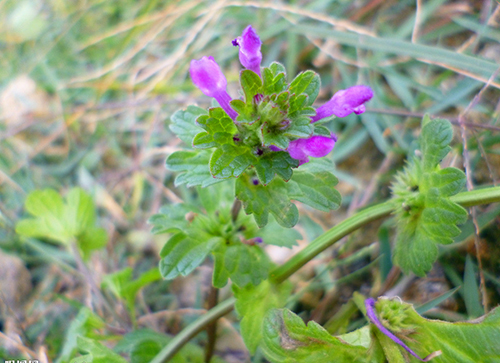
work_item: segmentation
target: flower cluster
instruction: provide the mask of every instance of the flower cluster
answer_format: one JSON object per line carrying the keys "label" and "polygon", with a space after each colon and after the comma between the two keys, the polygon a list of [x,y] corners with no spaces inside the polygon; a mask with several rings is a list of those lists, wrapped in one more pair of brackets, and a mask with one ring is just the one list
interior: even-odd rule
{"label": "flower cluster", "polygon": [[[252,27],[248,26],[243,32],[241,36],[233,40],[232,44],[239,47],[239,58],[242,65],[261,79],[264,89],[254,95],[251,100],[236,102],[230,96],[227,91],[227,81],[219,66],[212,57],[204,57],[199,60],[191,60],[190,72],[193,82],[205,95],[215,98],[224,111],[234,122],[238,130],[238,134],[234,136],[235,143],[242,142],[247,146],[252,147],[255,155],[262,155],[268,152],[287,151],[290,157],[297,160],[299,165],[308,162],[310,157],[324,157],[333,150],[337,137],[333,134],[316,134],[313,127],[304,124],[304,116],[306,116],[306,123],[311,124],[331,116],[344,117],[352,113],[360,114],[365,111],[364,103],[372,98],[373,93],[370,87],[362,85],[358,85],[336,92],[330,100],[315,110],[310,107],[303,107],[304,103],[308,106],[305,97],[300,98],[298,94],[292,94],[294,81],[287,90],[285,86],[272,89],[276,84],[284,81],[278,77],[266,69],[263,75],[261,68],[262,55],[261,50],[262,42]],[[243,83],[243,78],[253,78],[248,74],[242,74],[242,85],[247,96],[248,90]],[[254,84],[246,85],[248,89],[260,82],[251,80]],[[271,93],[266,88],[266,83],[271,84]],[[269,82],[271,75],[276,77]],[[298,115],[303,117],[293,117]]]}

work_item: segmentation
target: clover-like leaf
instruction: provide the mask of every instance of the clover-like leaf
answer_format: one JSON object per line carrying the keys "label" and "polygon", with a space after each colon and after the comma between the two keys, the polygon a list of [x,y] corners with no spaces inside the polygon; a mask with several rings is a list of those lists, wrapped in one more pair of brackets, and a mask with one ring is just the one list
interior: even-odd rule
{"label": "clover-like leaf", "polygon": [[255,353],[256,349],[261,343],[263,335],[264,324],[264,319],[270,310],[283,307],[292,290],[293,285],[289,282],[281,284],[276,284],[272,283],[267,279],[256,286],[250,285],[244,288],[240,288],[233,285],[233,289],[236,299],[235,308],[241,320],[240,324],[241,334],[246,345],[251,353]]}
{"label": "clover-like leaf", "polygon": [[275,178],[271,183],[266,186],[259,184],[255,185],[248,176],[242,175],[236,182],[236,196],[243,204],[246,214],[252,214],[259,227],[267,225],[269,212],[271,213],[279,224],[284,227],[289,228],[293,227],[298,221],[298,212],[297,208],[290,200],[287,194],[286,184],[280,179]]}
{"label": "clover-like leaf", "polygon": [[313,173],[301,171],[295,171],[291,180],[287,183],[287,187],[289,198],[299,201],[319,210],[327,212],[331,210],[339,208],[341,201],[341,197],[339,192],[333,188],[338,183],[338,179],[332,174],[326,171]]}

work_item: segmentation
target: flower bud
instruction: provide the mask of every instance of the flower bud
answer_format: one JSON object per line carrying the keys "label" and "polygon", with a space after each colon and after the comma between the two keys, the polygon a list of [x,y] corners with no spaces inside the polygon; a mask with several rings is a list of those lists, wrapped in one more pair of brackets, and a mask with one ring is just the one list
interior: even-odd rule
{"label": "flower bud", "polygon": [[364,103],[370,100],[373,96],[373,92],[370,87],[363,85],[358,85],[336,92],[328,102],[316,109],[316,115],[311,118],[313,123],[321,119],[334,115],[338,117],[344,117],[352,113],[360,114],[365,112],[365,108]]}
{"label": "flower bud", "polygon": [[231,97],[227,92],[227,81],[219,66],[211,56],[206,56],[198,60],[192,60],[190,64],[190,73],[193,83],[207,96],[215,98],[224,110],[233,120],[237,117],[237,113],[230,106]]}
{"label": "flower bud", "polygon": [[232,43],[235,46],[239,46],[239,58],[242,65],[246,68],[256,73],[260,76],[260,65],[262,60],[261,45],[262,43],[259,37],[255,32],[253,28],[249,25],[243,32],[241,36],[233,40]]}

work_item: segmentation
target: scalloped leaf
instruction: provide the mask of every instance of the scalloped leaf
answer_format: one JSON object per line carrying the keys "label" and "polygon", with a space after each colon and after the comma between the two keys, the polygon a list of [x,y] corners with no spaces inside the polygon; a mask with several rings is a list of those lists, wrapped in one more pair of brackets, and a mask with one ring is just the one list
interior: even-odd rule
{"label": "scalloped leaf", "polygon": [[242,175],[236,182],[236,197],[243,203],[244,209],[246,214],[253,214],[258,226],[262,228],[267,224],[269,213],[271,213],[279,224],[284,227],[289,228],[293,227],[298,221],[298,212],[297,208],[290,200],[287,194],[286,184],[280,179],[275,178],[271,183],[266,186],[259,184],[255,186],[248,176]]}
{"label": "scalloped leaf", "polygon": [[312,207],[325,212],[339,208],[341,201],[341,197],[339,192],[332,187],[338,184],[338,179],[332,174],[326,171],[313,173],[301,171],[295,171],[291,180],[287,183],[287,187],[289,198],[295,200],[299,201]]}
{"label": "scalloped leaf", "polygon": [[207,110],[201,108],[196,106],[188,106],[186,110],[179,110],[174,113],[171,117],[171,123],[169,127],[185,144],[191,146],[194,138],[201,130],[196,124],[196,119],[200,116],[207,114]]}

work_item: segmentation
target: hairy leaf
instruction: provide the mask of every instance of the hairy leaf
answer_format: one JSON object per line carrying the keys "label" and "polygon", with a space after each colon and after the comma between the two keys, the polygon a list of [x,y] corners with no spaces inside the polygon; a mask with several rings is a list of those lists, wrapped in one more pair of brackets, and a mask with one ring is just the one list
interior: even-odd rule
{"label": "hairy leaf", "polygon": [[289,198],[299,201],[312,207],[327,212],[339,208],[341,201],[341,197],[339,192],[333,188],[338,182],[337,178],[328,171],[312,173],[300,171],[295,171],[292,178],[287,184],[287,187]]}
{"label": "hairy leaf", "polygon": [[427,115],[422,122],[422,130],[419,140],[421,148],[421,154],[413,159],[393,184],[394,202],[397,209],[397,233],[395,250],[393,256],[394,262],[401,267],[403,271],[407,273],[411,271],[420,276],[424,276],[431,268],[438,255],[438,249],[437,244],[450,244],[460,231],[456,224],[466,223],[467,217],[467,211],[459,205],[450,201],[449,197],[454,195],[461,191],[465,185],[465,174],[458,169],[449,167],[441,170],[439,164],[446,155],[450,149],[448,144],[452,138],[452,131],[451,124],[445,120],[437,119],[431,120]]}
{"label": "hairy leaf", "polygon": [[206,110],[196,106],[188,106],[186,110],[180,110],[174,113],[171,117],[171,123],[170,128],[185,144],[191,146],[194,138],[201,130],[200,128],[196,126],[196,120],[199,116],[208,114]]}
{"label": "hairy leaf", "polygon": [[308,70],[297,75],[290,85],[290,93],[298,95],[305,94],[309,97],[307,97],[306,105],[309,106],[313,104],[317,96],[318,96],[321,85],[321,83],[319,75],[312,71]]}
{"label": "hairy leaf", "polygon": [[383,357],[374,358],[374,352],[370,352],[367,348],[361,345],[351,345],[336,337],[332,336],[324,329],[314,321],[310,321],[306,326],[301,318],[286,309],[276,309],[269,312],[264,321],[263,340],[263,350],[266,357],[271,363],[307,363],[324,362],[347,363],[380,363],[384,362]]}
{"label": "hairy leaf", "polygon": [[210,171],[213,176],[218,179],[226,179],[232,177],[239,177],[255,160],[255,158],[247,147],[239,148],[225,143],[221,148],[216,149],[213,153],[210,159]]}
{"label": "hairy leaf", "polygon": [[260,184],[255,185],[248,176],[242,175],[236,182],[236,197],[243,203],[244,209],[247,214],[253,214],[256,222],[261,227],[265,226],[268,221],[268,216],[270,212],[279,224],[284,227],[289,228],[293,227],[298,221],[298,211],[295,205],[291,203],[288,196],[285,182],[279,179],[274,179],[271,183],[266,186]]}
{"label": "hairy leaf", "polygon": [[177,186],[185,184],[189,187],[200,185],[200,186],[205,187],[220,182],[220,180],[213,177],[210,172],[209,167],[211,152],[207,150],[202,150],[198,151],[176,151],[169,156],[166,161],[166,165],[169,170],[181,172],[175,179],[175,185]]}
{"label": "hairy leaf", "polygon": [[286,81],[286,72],[284,67],[281,63],[273,62],[269,68],[263,68],[263,74],[262,72],[263,80],[263,93],[266,95],[270,95],[279,93],[285,90],[287,86]]}
{"label": "hairy leaf", "polygon": [[218,288],[224,287],[227,283],[229,277],[235,286],[244,287],[250,284],[257,285],[263,280],[267,278],[269,270],[271,266],[267,255],[259,245],[250,245],[238,242],[227,245],[224,243],[219,243],[213,251],[215,259],[215,263],[213,275],[213,285]]}
{"label": "hairy leaf", "polygon": [[267,280],[262,282],[257,286],[248,286],[244,288],[239,288],[233,285],[233,291],[236,298],[235,308],[241,320],[240,324],[241,334],[248,349],[253,354],[261,342],[263,335],[263,324],[265,316],[271,309],[283,307],[292,290],[292,284],[288,282],[283,284],[276,285]]}
{"label": "hairy leaf", "polygon": [[273,179],[276,174],[286,181],[288,181],[292,176],[293,172],[292,168],[298,167],[298,160],[291,158],[287,152],[283,152],[272,152],[259,157],[254,165],[258,177],[261,183],[265,185],[269,184]]}
{"label": "hairy leaf", "polygon": [[250,70],[242,70],[240,73],[240,83],[245,95],[245,100],[246,104],[251,104],[255,95],[263,93],[262,86],[262,81],[260,77],[254,72]]}
{"label": "hairy leaf", "polygon": [[[420,316],[410,304],[403,303],[398,299],[391,300],[387,299],[379,299],[376,303],[375,308],[379,319],[387,329],[394,333],[411,349],[422,358],[436,351],[441,351],[441,355],[431,359],[432,363],[462,363],[477,362],[492,363],[497,362],[500,355],[500,314],[500,308],[497,308],[481,318],[468,322],[451,323],[437,320],[428,320]],[[387,346],[399,351],[404,356],[408,356],[401,346],[389,339],[385,339],[380,343],[386,346],[384,350],[388,351]],[[412,356],[409,362],[418,362]],[[372,329],[381,332],[374,325]]]}
{"label": "hairy leaf", "polygon": [[203,237],[197,238],[181,232],[172,236],[162,249],[160,253],[160,272],[164,279],[172,279],[180,275],[186,276],[202,263],[212,249],[222,239],[216,237],[205,239]]}
{"label": "hairy leaf", "polygon": [[420,137],[420,150],[422,154],[423,170],[426,171],[433,171],[441,161],[448,153],[452,149],[449,145],[453,137],[453,133],[451,125],[449,121],[442,119],[438,119],[430,120],[428,115],[426,115],[423,122],[422,133]]}

